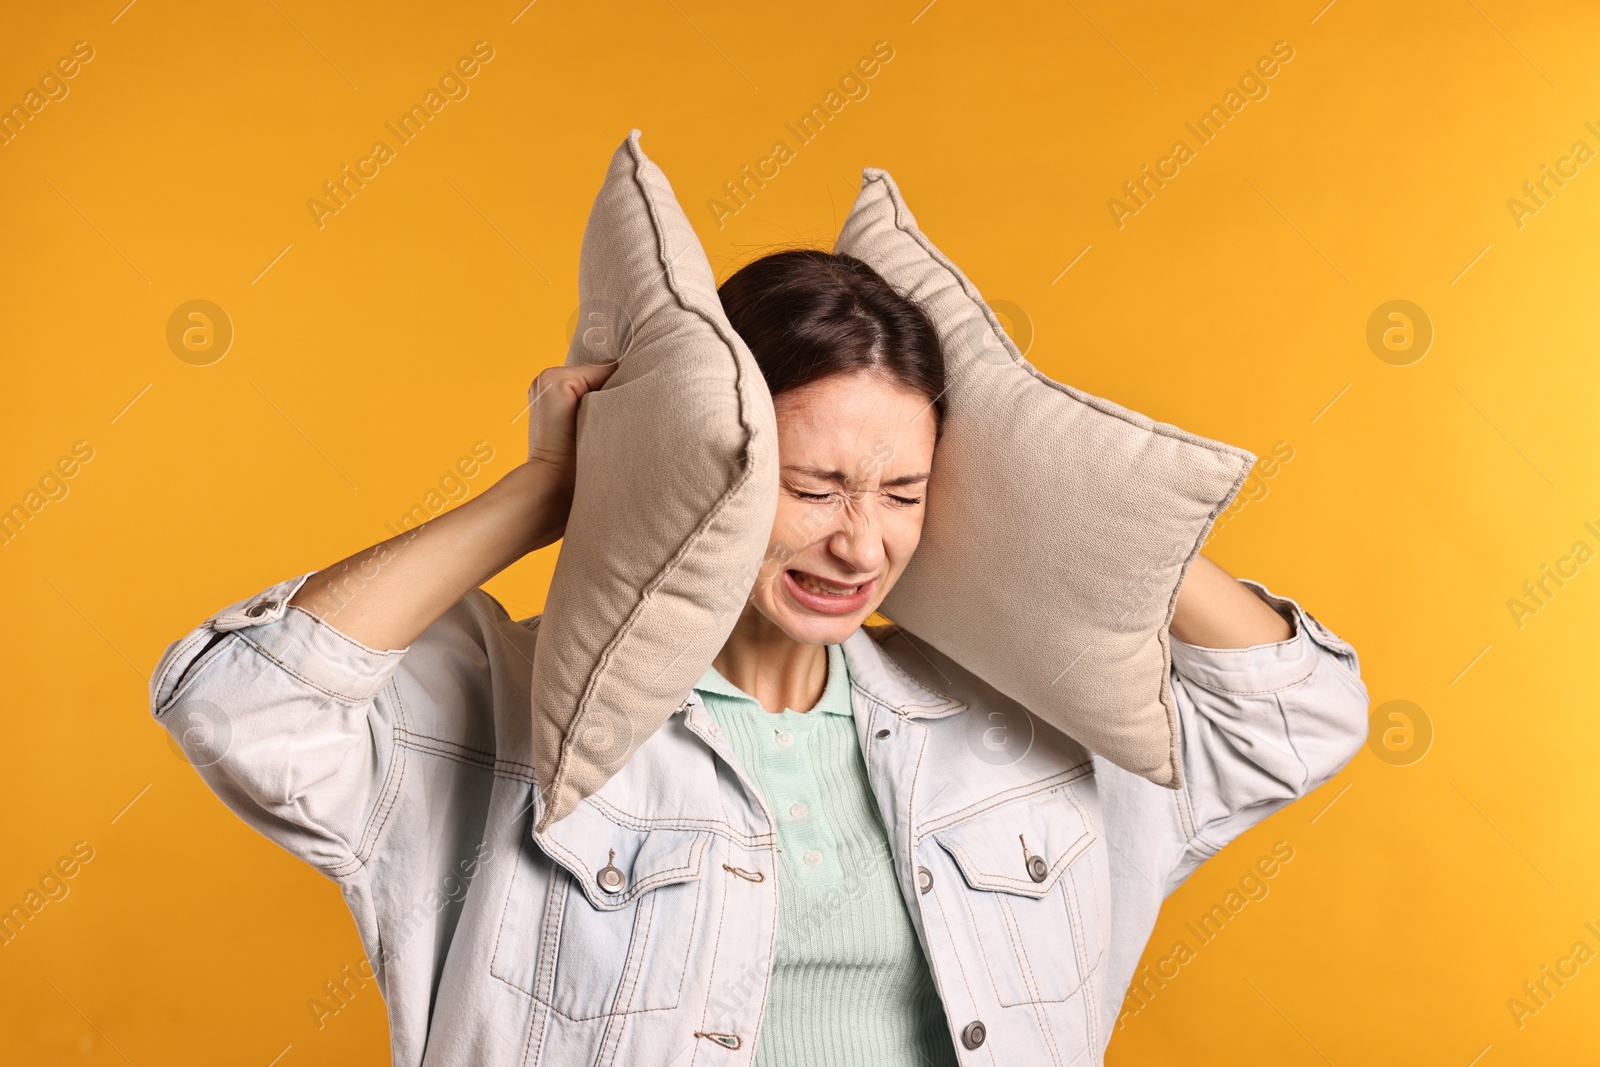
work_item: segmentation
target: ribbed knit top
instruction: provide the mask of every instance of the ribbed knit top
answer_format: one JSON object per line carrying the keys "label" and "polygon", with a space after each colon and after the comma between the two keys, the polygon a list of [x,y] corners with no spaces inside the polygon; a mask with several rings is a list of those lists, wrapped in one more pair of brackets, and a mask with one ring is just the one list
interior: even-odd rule
{"label": "ribbed knit top", "polygon": [[708,713],[725,734],[743,772],[753,781],[775,819],[778,842],[778,932],[771,985],[753,1067],[954,1067],[956,1059],[946,1019],[893,871],[886,833],[869,786],[852,713],[848,670],[841,645],[828,645],[826,684],[815,709],[772,713],[709,667],[696,687]]}

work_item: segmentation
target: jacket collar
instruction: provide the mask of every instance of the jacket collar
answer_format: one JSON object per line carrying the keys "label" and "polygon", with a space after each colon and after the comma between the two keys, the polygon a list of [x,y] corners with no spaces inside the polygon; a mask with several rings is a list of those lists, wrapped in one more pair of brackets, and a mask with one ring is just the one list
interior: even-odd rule
{"label": "jacket collar", "polygon": [[908,645],[914,653],[921,655],[908,635],[891,625],[871,628],[860,627],[842,643],[853,687],[898,715],[909,718],[928,718],[943,717],[967,709],[967,703],[928,688],[909,675],[880,645],[891,640]]}
{"label": "jacket collar", "polygon": [[[941,718],[967,709],[969,704],[926,687],[905,671],[880,645],[888,640],[907,646],[913,655],[922,655],[912,638],[892,626],[874,626],[870,630],[858,627],[840,646],[850,675],[852,712],[863,730],[871,709],[863,701],[874,702],[893,714],[906,718]],[[559,846],[566,844],[569,854],[577,855],[583,842],[593,836],[595,827],[618,821],[608,813],[613,809],[592,795],[580,802],[574,812],[532,836],[551,854],[559,854]],[[706,710],[700,694],[693,689],[672,715],[684,715],[684,725],[728,762],[737,763],[730,748]],[[534,827],[543,816],[543,793],[534,783]],[[571,867],[575,874],[582,874],[578,867]]]}
{"label": "jacket collar", "polygon": [[[940,693],[920,683],[902,668],[880,647],[883,642],[894,640],[904,644],[920,655],[912,638],[892,625],[857,628],[841,645],[853,690],[882,705],[895,714],[910,718],[938,718],[964,711],[969,705],[965,702]],[[704,736],[705,726],[710,723],[698,693],[692,692],[674,714],[687,713],[691,728]]]}

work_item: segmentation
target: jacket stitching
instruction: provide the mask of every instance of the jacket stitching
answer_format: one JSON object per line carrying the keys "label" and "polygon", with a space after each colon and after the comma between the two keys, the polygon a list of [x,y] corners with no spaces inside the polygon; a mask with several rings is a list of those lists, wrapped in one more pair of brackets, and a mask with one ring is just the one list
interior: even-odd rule
{"label": "jacket stitching", "polygon": [[1020,927],[1009,900],[998,901],[1002,915],[1012,939],[1014,951],[1028,995],[1028,1003],[1039,1027],[1039,1031],[1049,1051],[1053,1063],[1059,1066],[1061,1062],[1060,1051],[1056,1044],[1052,1028],[1043,1016],[1041,1005],[1045,1003],[1039,990],[1021,933]]}
{"label": "jacket stitching", "polygon": [[[615,908],[596,908],[605,911],[616,911],[653,889],[662,885],[685,881],[699,876],[700,869],[703,865],[703,856],[710,839],[709,834],[691,844],[690,857],[683,865],[658,871],[642,880],[634,882]],[[538,842],[553,856],[562,855],[575,867],[587,872],[587,865],[574,853],[556,840],[546,840]],[[586,888],[580,885],[580,892],[588,896]],[[575,883],[578,877],[573,874]]]}
{"label": "jacket stitching", "polygon": [[1274,694],[1274,704],[1278,712],[1279,719],[1289,750],[1293,755],[1300,768],[1300,780],[1293,786],[1296,799],[1306,795],[1310,781],[1310,768],[1295,743],[1295,732],[1291,728],[1281,697]]}
{"label": "jacket stitching", "polygon": [[[496,767],[518,768],[531,773],[536,769],[532,765],[496,755],[492,757]],[[423,735],[415,734],[412,736],[429,736]]]}
{"label": "jacket stitching", "polygon": [[[366,820],[356,858],[364,865],[371,856],[392,812],[398,807],[409,763],[405,757],[403,746],[391,743],[389,763],[376,805]],[[407,719],[404,703],[397,683],[392,678],[383,691],[389,695],[395,718],[390,741],[397,740],[400,733],[404,732]],[[375,712],[379,698],[375,696],[370,702]]]}
{"label": "jacket stitching", "polygon": [[[886,673],[897,677],[903,687],[915,693],[919,692],[933,698],[935,703],[906,703],[907,707],[927,707],[933,709],[944,707],[965,707],[965,703],[922,684],[913,677],[895,660],[893,656],[881,647],[881,642],[874,642],[875,649],[879,654],[879,660]],[[876,699],[888,706],[893,706],[887,699],[871,694]],[[908,635],[899,634],[908,644],[912,643]],[[895,633],[900,633],[899,627],[895,627]],[[885,640],[892,635],[885,633]],[[856,685],[853,677],[852,684]]]}
{"label": "jacket stitching", "polygon": [[[713,940],[712,952],[710,957],[712,964],[709,977],[706,1003],[701,1013],[701,1027],[709,1025],[709,1002],[713,991],[709,986],[717,977],[716,961],[720,958],[720,942],[722,927],[728,909],[728,894],[725,888],[722,897],[721,906],[719,910],[716,929]],[[690,1067],[698,1056],[698,1045],[696,1041],[694,1050],[691,1054]]]}
{"label": "jacket stitching", "polygon": [[[508,879],[506,900],[495,928],[495,941],[493,950],[490,955],[490,970],[491,976],[514,988],[518,988],[512,983],[503,978],[496,970],[500,954],[500,948],[506,925],[506,919],[515,899],[515,891],[518,877],[521,873],[521,852],[520,848],[515,855],[511,873]],[[547,926],[549,913],[547,903],[545,919]],[[531,984],[536,984],[537,973],[535,979]],[[541,961],[543,947],[541,942]],[[541,939],[545,936],[541,930]]]}
{"label": "jacket stitching", "polygon": [[[722,820],[696,820],[674,819],[650,820],[629,816],[606,804],[595,795],[580,803],[590,804],[619,827],[642,832],[657,830],[678,830],[711,834],[746,848],[772,847],[777,839],[774,831],[758,836],[747,836]],[[529,784],[536,784],[532,779],[500,770],[497,765],[495,775]]]}
{"label": "jacket stitching", "polygon": [[[385,792],[379,801],[382,808],[381,819],[376,810],[370,818],[362,840],[363,853],[358,858],[364,863],[381,838],[390,816],[398,807],[398,799],[403,790],[410,762],[405,756],[405,746],[393,746],[392,750],[390,776],[394,777],[397,767],[398,772],[392,792],[388,788],[388,782],[385,783]],[[376,829],[371,829],[375,819],[377,823]]]}
{"label": "jacket stitching", "polygon": [[713,819],[684,819],[662,820],[641,816],[626,812],[596,794],[588,797],[586,801],[619,824],[628,828],[641,831],[660,829],[702,830],[718,834],[747,847],[757,847],[775,843],[777,834],[773,831],[758,835],[747,835],[725,820]]}
{"label": "jacket stitching", "polygon": [[[933,698],[933,702],[902,700],[902,706],[909,708],[927,708],[931,710],[966,708],[966,703],[935,691],[917,681],[897,663],[890,654],[879,648],[879,659],[885,672],[897,676],[903,688],[911,690],[913,695],[919,692]],[[890,700],[866,688],[856,677],[852,676],[852,688],[858,689],[879,703],[891,708],[895,706]]]}
{"label": "jacket stitching", "polygon": [[1092,773],[1092,761],[1086,761],[1049,777],[1019,786],[952,813],[935,822],[928,823],[917,838],[918,844],[926,838],[967,820],[1014,802],[1020,802],[1073,783]]}
{"label": "jacket stitching", "polygon": [[[635,898],[633,907],[634,911],[628,951],[624,958],[615,996],[602,1033],[596,1058],[597,1067],[608,1067],[614,1062],[621,1036],[620,1031],[626,1029],[628,1022],[627,1018],[637,992],[639,975],[649,951],[657,902],[655,895],[645,894]],[[639,943],[641,918],[644,924],[643,943]]]}
{"label": "jacket stitching", "polygon": [[965,848],[958,844],[937,839],[940,845],[950,851],[961,865],[963,873],[976,888],[1002,891],[1013,890],[1020,895],[1040,899],[1048,895],[1067,868],[1086,853],[1097,837],[1091,828],[1085,828],[1084,832],[1057,858],[1043,882],[1036,882],[987,873]]}
{"label": "jacket stitching", "polygon": [[[1013,953],[1026,994],[1024,1003],[1040,1003],[1041,997],[1018,921],[1012,908],[1009,898],[999,897],[993,901],[1005,927],[1013,949]],[[1059,1064],[1059,1059],[1052,1046],[1052,1059]]]}
{"label": "jacket stitching", "polygon": [[[173,682],[173,693],[161,702],[155,717],[160,720],[187,688],[195,682],[203,670],[202,664],[209,663],[209,658],[227,642],[228,632],[201,629],[192,635],[166,660],[155,687],[155,694],[158,699],[166,686],[168,678],[179,661],[193,657]],[[193,648],[203,640],[210,641],[198,654],[193,654]]]}
{"label": "jacket stitching", "polygon": [[[590,1015],[570,1015],[554,1004],[554,969],[559,962],[559,931],[565,926],[566,898],[574,890],[583,895],[576,878],[566,868],[555,865],[552,875],[550,893],[554,894],[560,886],[561,910],[555,922],[551,922],[552,906],[547,898],[545,911],[547,932],[541,935],[540,958],[536,966],[533,984],[536,988],[530,991],[491,971],[491,977],[528,997],[549,1013],[572,1022],[594,1022],[602,1019],[613,1020],[619,1017],[677,1011],[681,1005],[622,1010],[615,1008]],[[544,963],[549,960],[549,980],[540,982],[540,973],[548,971]],[[512,906],[515,897],[508,894],[507,909]],[[497,930],[496,943],[496,956],[500,943],[500,936]],[[549,985],[548,990],[542,992],[537,988],[542,985]],[[546,957],[547,952],[556,952],[555,958]],[[504,910],[500,930],[504,929]],[[619,997],[621,991],[619,978]]]}
{"label": "jacket stitching", "polygon": [[362,697],[336,691],[310,678],[294,668],[256,641],[244,636],[242,631],[230,631],[239,635],[241,640],[269,661],[307,686],[336,699],[352,704],[360,704],[370,700],[371,696]]}
{"label": "jacket stitching", "polygon": [[[917,841],[913,831],[914,820],[909,815],[915,810],[915,799],[917,786],[921,779],[920,773],[927,749],[928,737],[926,727],[922,727],[922,732],[919,741],[917,756],[912,769],[911,787],[908,791],[905,839],[906,854],[909,862],[914,863],[916,858]],[[915,877],[913,872],[913,882]]]}
{"label": "jacket stitching", "polygon": [[[1061,879],[1069,917],[1069,923],[1079,974],[1076,992],[1088,983],[1093,970],[1088,964],[1088,951],[1084,941],[1084,926],[1082,910],[1075,879],[1069,874]],[[1090,1047],[1094,1046],[1096,1039],[1095,1006],[1086,999],[1084,1004]]]}
{"label": "jacket stitching", "polygon": [[1219,695],[1232,697],[1245,696],[1264,696],[1276,694],[1301,686],[1310,680],[1316,673],[1317,663],[1313,662],[1304,675],[1293,681],[1282,685],[1256,689],[1231,688],[1212,683],[1187,673],[1180,669],[1178,673],[1185,683],[1193,685]]}
{"label": "jacket stitching", "polygon": [[552,1014],[570,1022],[583,1023],[594,1022],[604,1019],[613,1019],[624,1016],[647,1015],[680,1010],[678,1005],[624,1010],[613,1009],[588,1015],[570,1015],[553,1004],[554,990],[553,985],[549,1000],[541,1000],[537,994],[532,995],[533,999],[540,1002]]}
{"label": "jacket stitching", "polygon": [[[654,1008],[621,1008],[624,986],[630,984],[629,1004],[637,991],[638,981],[644,972],[644,959],[650,948],[656,908],[660,905],[655,895],[642,894],[634,899],[642,903],[648,895],[651,905],[646,921],[644,947],[639,950],[631,971],[625,959],[613,1010],[590,1016],[570,1016],[554,1006],[552,988],[550,1010],[559,1016],[577,1022],[666,1011],[675,1011],[680,1009],[682,987],[687,971],[687,957],[684,970],[679,974],[677,997],[672,1004]],[[704,879],[693,879],[681,884],[692,881],[697,889],[695,906],[689,921],[691,932],[695,928],[704,892]],[[630,958],[636,956],[632,948],[637,934],[630,935]],[[601,1048],[605,1047],[610,1030],[608,1026],[607,1035],[602,1037]],[[636,907],[634,920],[637,925],[638,911]]]}
{"label": "jacket stitching", "polygon": [[[977,931],[983,928],[973,910],[973,903],[974,893],[962,893],[957,897],[966,916],[969,930]],[[979,960],[983,967],[983,973],[988,976],[988,984],[987,988],[998,994],[999,985],[986,955],[980,953]],[[952,940],[952,955],[959,959],[960,953],[956,950]],[[973,998],[974,1007],[977,1007],[977,999]],[[958,867],[957,877],[961,877]]]}
{"label": "jacket stitching", "polygon": [[[540,958],[536,965],[531,994],[535,1004],[531,1014],[529,1051],[536,1049],[542,1057],[543,1039],[548,1026],[548,1018],[552,1011],[553,988],[560,933],[564,924],[566,899],[569,891],[566,872],[552,864],[550,882],[546,891],[546,928],[541,937]],[[537,1047],[533,1042],[537,1033]]]}
{"label": "jacket stitching", "polygon": [[[969,1004],[976,1006],[977,999],[973,992],[971,982],[967,975],[965,963],[959,952],[955,952],[952,945],[951,957],[955,960],[961,983]],[[933,906],[941,923],[945,926],[947,933],[951,924],[946,916],[944,902],[934,893]],[[968,909],[969,920],[971,918],[970,909]]]}
{"label": "jacket stitching", "polygon": [[[171,655],[163,657],[164,661],[158,674],[154,687],[155,692],[158,698],[166,684],[166,680],[178,662],[187,658],[189,651],[197,644],[208,636],[205,631],[210,628],[203,627],[197,629],[181,641]],[[162,701],[161,706],[167,705],[167,701]]]}
{"label": "jacket stitching", "polygon": [[484,769],[493,769],[498,762],[492,755],[474,750],[443,739],[415,733],[397,726],[395,739],[397,743],[412,749]]}

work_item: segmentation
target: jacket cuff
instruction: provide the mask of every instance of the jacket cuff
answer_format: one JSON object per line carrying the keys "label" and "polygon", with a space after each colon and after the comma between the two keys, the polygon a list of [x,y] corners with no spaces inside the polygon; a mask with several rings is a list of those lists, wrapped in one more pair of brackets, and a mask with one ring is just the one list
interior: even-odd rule
{"label": "jacket cuff", "polygon": [[247,600],[231,605],[207,620],[206,626],[218,633],[233,632],[292,675],[336,697],[358,702],[373,698],[389,680],[407,650],[375,650],[350,637],[307,610],[288,603],[314,571],[277,584]]}
{"label": "jacket cuff", "polygon": [[1217,691],[1238,694],[1264,693],[1284,689],[1302,682],[1311,675],[1323,649],[1333,654],[1349,672],[1360,674],[1355,649],[1325,628],[1292,598],[1275,594],[1261,583],[1248,579],[1237,579],[1290,623],[1294,631],[1289,639],[1234,649],[1217,649],[1189,644],[1168,633],[1173,669],[1185,679]]}

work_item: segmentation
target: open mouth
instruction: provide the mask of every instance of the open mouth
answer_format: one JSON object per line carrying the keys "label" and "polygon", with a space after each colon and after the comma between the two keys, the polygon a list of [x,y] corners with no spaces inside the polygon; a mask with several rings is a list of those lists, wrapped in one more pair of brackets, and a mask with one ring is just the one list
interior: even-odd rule
{"label": "open mouth", "polygon": [[806,609],[827,614],[849,614],[858,611],[868,603],[876,579],[854,585],[835,582],[804,571],[792,569],[784,571],[784,586],[793,600]]}

